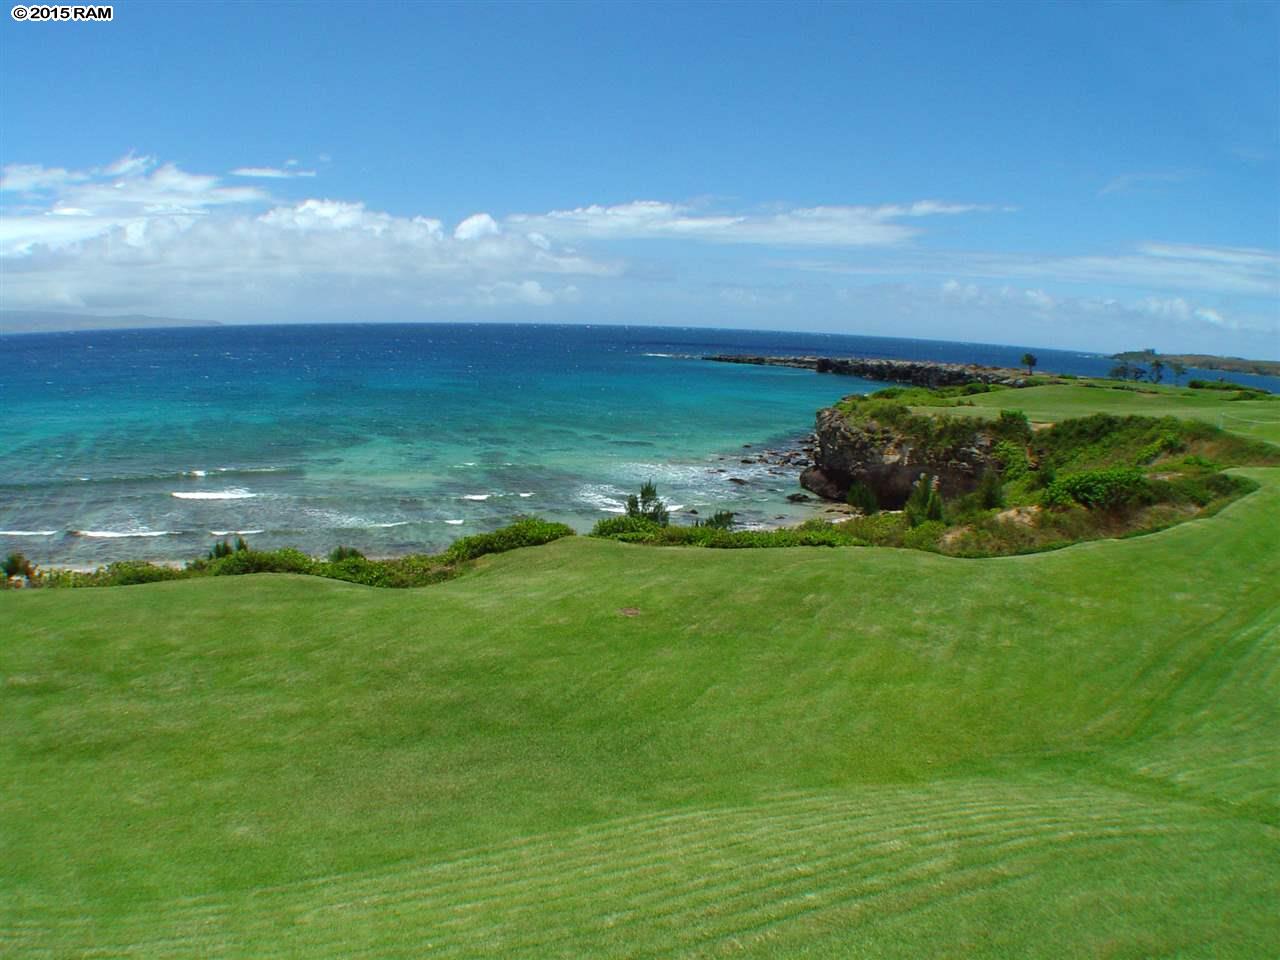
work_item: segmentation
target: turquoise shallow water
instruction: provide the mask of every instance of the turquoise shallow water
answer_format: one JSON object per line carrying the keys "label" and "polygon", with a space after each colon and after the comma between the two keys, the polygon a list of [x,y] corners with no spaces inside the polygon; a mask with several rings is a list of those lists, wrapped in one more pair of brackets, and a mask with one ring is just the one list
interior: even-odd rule
{"label": "turquoise shallow water", "polygon": [[673,356],[735,347],[732,336],[691,341],[654,329],[481,326],[342,326],[135,331],[3,337],[5,393],[23,397],[23,416],[7,418],[0,430],[6,473],[0,488],[0,551],[20,550],[40,563],[88,565],[124,558],[188,559],[201,554],[219,537],[238,531],[259,547],[290,545],[319,554],[342,542],[377,555],[436,549],[461,535],[490,529],[528,511],[587,529],[651,477],[674,508],[735,510],[748,524],[804,515],[784,497],[797,490],[794,473],[742,462],[743,444],[779,446],[807,432],[816,409],[864,385],[793,370],[722,365]]}
{"label": "turquoise shallow water", "polygon": [[[740,460],[793,443],[811,429],[815,410],[847,394],[875,389],[879,384],[797,370],[712,363],[693,358],[706,353],[817,353],[1016,364],[1024,348],[829,335],[641,327],[482,325],[434,325],[237,327],[0,336],[0,388],[17,401],[0,424],[0,552],[21,551],[42,564],[91,565],[124,558],[184,560],[203,554],[215,540],[238,531],[263,548],[288,545],[321,554],[342,542],[377,556],[440,549],[459,536],[494,528],[527,511],[586,530],[650,478],[678,517],[689,522],[688,510],[732,509],[748,525],[803,519],[813,509],[788,503],[798,471]],[[1097,356],[1039,351],[1041,370],[1102,373],[1111,362]]]}

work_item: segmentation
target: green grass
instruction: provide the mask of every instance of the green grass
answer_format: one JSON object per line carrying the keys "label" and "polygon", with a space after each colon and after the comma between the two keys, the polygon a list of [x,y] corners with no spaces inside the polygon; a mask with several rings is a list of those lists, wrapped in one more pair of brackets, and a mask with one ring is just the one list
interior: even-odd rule
{"label": "green grass", "polygon": [[1216,515],[1137,539],[1091,543],[1048,554],[975,561],[881,548],[690,551],[575,538],[478,560],[474,571],[443,584],[401,592],[288,575],[201,579],[97,590],[3,592],[0,606],[0,956],[45,956],[966,957],[1262,957],[1280,940],[1280,496],[1280,469],[1250,468],[1260,488]]}
{"label": "green grass", "polygon": [[[1134,415],[1155,417],[1172,416],[1183,419],[1200,420],[1250,438],[1280,443],[1280,399],[1231,401],[1214,391],[1146,385],[1116,389],[1109,381],[1097,381],[1094,387],[1060,384],[974,395],[962,398],[969,406],[949,407],[946,413],[991,416],[1000,409],[1021,409],[1032,421],[1051,422],[1102,412],[1121,416]],[[933,408],[919,408],[919,412],[938,412]]]}

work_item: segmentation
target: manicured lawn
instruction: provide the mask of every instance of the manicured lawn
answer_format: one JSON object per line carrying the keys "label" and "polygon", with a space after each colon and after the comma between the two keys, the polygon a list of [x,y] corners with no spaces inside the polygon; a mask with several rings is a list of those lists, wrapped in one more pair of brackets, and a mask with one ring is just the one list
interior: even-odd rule
{"label": "manicured lawn", "polygon": [[[1228,401],[1220,391],[1145,385],[1140,390],[1111,388],[1106,381],[1097,381],[1098,386],[1051,385],[965,397],[973,406],[946,408],[947,413],[986,415],[1003,408],[1022,409],[1032,421],[1050,422],[1102,412],[1118,415],[1167,416],[1204,421],[1241,435],[1280,444],[1280,399]],[[938,412],[938,408],[919,408],[926,412]]]}
{"label": "manicured lawn", "polygon": [[[1090,543],[1047,554],[977,561],[887,549],[706,550],[641,547],[577,538],[479,560],[475,571],[444,584],[401,592],[281,574],[194,580],[122,588],[4,592],[0,606],[0,956],[305,956],[1242,957],[1274,955],[1280,926],[1280,469],[1244,469],[1262,488],[1214,516],[1133,540]],[[1050,387],[1017,393],[1032,419],[1052,419],[1073,402]]]}

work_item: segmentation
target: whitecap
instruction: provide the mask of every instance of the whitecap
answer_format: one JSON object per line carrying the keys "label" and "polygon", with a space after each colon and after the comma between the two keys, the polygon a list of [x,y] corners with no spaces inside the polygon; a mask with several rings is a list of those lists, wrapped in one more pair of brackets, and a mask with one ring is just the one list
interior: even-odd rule
{"label": "whitecap", "polygon": [[82,537],[111,539],[122,538],[133,538],[137,537],[150,538],[177,534],[179,531],[103,531],[81,530],[70,530],[71,534]]}
{"label": "whitecap", "polygon": [[183,475],[197,477],[203,477],[207,476],[207,471],[202,469],[194,469],[184,473]]}
{"label": "whitecap", "polygon": [[37,531],[19,530],[0,530],[0,536],[23,537],[43,537],[56,535],[59,531],[55,530],[41,530]]}
{"label": "whitecap", "polygon": [[641,354],[646,357],[665,358],[670,358],[674,355],[667,353],[657,353],[652,352]]}
{"label": "whitecap", "polygon": [[484,501],[490,498],[491,494],[473,494],[471,495],[464,495],[462,499],[473,501]]}
{"label": "whitecap", "polygon": [[220,537],[234,535],[254,535],[266,532],[262,529],[245,529],[243,530],[213,530],[209,531],[210,535]]}
{"label": "whitecap", "polygon": [[450,525],[460,525],[465,522],[461,519],[447,519],[443,522]]}
{"label": "whitecap", "polygon": [[534,496],[534,492],[521,492],[517,495],[522,498],[526,498]]}
{"label": "whitecap", "polygon": [[619,499],[620,496],[625,497],[617,488],[607,485],[589,484],[579,487],[575,494],[577,499],[604,512],[613,513],[625,513],[625,499]]}
{"label": "whitecap", "polygon": [[410,521],[396,521],[390,522],[373,523],[372,526],[379,528],[392,528],[407,525]]}
{"label": "whitecap", "polygon": [[232,488],[221,491],[177,491],[170,493],[174,498],[193,500],[238,500],[254,498],[258,495],[241,488]]}

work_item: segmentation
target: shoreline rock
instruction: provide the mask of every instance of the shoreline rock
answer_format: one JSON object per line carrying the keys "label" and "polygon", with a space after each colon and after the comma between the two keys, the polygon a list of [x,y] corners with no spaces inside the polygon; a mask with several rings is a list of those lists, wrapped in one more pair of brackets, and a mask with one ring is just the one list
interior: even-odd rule
{"label": "shoreline rock", "polygon": [[978,382],[1014,387],[1026,387],[1025,375],[1015,369],[930,361],[914,361],[877,358],[835,358],[816,356],[782,357],[776,356],[724,355],[705,355],[702,359],[715,362],[779,366],[813,370],[820,373],[854,376],[871,380],[900,383],[932,388]]}

